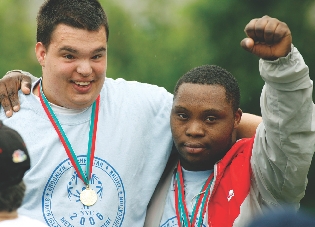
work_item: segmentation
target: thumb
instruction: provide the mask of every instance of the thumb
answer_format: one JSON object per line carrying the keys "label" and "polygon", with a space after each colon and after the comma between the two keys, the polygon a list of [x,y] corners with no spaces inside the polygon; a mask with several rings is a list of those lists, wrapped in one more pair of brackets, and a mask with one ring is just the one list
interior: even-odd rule
{"label": "thumb", "polygon": [[22,78],[21,85],[21,89],[24,94],[30,94],[31,88],[31,78],[27,76],[23,76]]}
{"label": "thumb", "polygon": [[250,38],[244,38],[241,42],[240,44],[242,48],[250,52],[252,52],[252,50],[254,46],[254,40]]}

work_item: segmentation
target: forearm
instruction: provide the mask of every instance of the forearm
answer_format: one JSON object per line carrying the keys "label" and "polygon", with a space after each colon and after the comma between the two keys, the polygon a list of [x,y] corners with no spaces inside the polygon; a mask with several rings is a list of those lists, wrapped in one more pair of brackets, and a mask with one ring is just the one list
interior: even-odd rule
{"label": "forearm", "polygon": [[258,126],[262,121],[262,120],[261,116],[259,116],[247,113],[243,113],[241,121],[239,125],[236,130],[236,137],[237,139],[246,138],[250,138],[254,136],[256,132],[256,130]]}
{"label": "forearm", "polygon": [[297,204],[304,195],[307,181],[307,175],[314,151],[315,131],[314,111],[312,99],[312,82],[309,77],[309,73],[308,68],[305,64],[303,59],[296,49],[293,49],[287,57],[281,58],[273,62],[265,61],[260,60],[260,70],[262,77],[266,83],[262,92],[261,99],[261,107],[263,124],[258,128],[253,150],[252,163],[253,171],[264,200],[267,201],[271,198],[289,203]]}

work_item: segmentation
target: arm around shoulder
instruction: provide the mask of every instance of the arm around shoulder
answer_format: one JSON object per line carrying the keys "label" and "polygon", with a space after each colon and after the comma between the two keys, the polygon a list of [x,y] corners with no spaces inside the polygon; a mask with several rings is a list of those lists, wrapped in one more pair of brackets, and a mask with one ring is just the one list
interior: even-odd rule
{"label": "arm around shoulder", "polygon": [[262,121],[262,120],[261,116],[258,116],[253,114],[245,113],[244,113],[243,112],[241,121],[236,130],[236,139],[246,138],[250,138],[254,136],[256,132],[256,130],[258,126]]}
{"label": "arm around shoulder", "polygon": [[24,94],[30,94],[32,80],[36,80],[37,78],[31,75],[30,73],[19,70],[11,70],[13,71],[8,71],[5,76],[1,79],[0,80],[0,104],[3,108],[5,112],[7,117],[11,117],[12,116],[14,112],[18,111],[20,108],[18,95],[18,91],[21,89]]}

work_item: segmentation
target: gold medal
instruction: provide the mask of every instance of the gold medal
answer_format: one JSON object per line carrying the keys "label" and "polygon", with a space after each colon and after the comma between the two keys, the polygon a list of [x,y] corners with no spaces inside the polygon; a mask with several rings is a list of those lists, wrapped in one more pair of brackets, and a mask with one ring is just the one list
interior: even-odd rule
{"label": "gold medal", "polygon": [[88,187],[80,193],[80,200],[83,204],[87,206],[91,206],[95,204],[97,200],[97,196],[96,192],[92,189],[91,189]]}

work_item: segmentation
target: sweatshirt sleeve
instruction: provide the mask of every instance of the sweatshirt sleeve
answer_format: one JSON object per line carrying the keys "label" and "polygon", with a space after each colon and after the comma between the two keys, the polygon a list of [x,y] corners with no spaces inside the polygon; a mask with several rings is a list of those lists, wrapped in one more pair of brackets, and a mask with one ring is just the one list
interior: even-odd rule
{"label": "sweatshirt sleeve", "polygon": [[265,82],[261,95],[260,103],[263,121],[258,127],[256,133],[251,161],[255,184],[258,190],[259,201],[268,206],[277,206],[283,203],[290,204],[298,208],[300,200],[303,198],[307,184],[307,176],[315,148],[315,124],[314,105],[312,99],[312,93],[313,83],[310,79],[309,74],[309,70],[298,50],[292,44],[292,50],[287,56],[273,61],[260,60],[259,65],[260,74]]}

